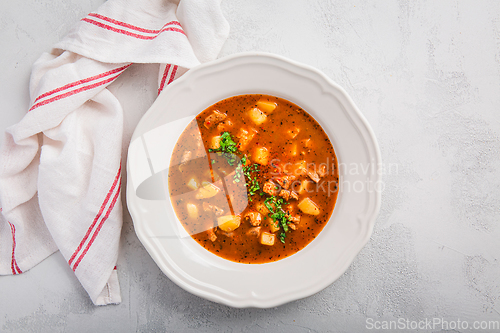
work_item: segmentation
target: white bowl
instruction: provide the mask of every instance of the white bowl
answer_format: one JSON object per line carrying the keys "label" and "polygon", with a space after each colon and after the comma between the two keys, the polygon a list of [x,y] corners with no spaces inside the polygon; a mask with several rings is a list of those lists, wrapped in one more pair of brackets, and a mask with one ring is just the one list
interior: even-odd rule
{"label": "white bowl", "polygon": [[[344,90],[316,69],[272,54],[244,53],[223,58],[192,69],[165,89],[138,124],[129,147],[127,169],[127,203],[139,239],[162,271],[179,286],[194,294],[212,301],[235,307],[273,307],[314,294],[334,282],[347,268],[371,236],[373,225],[380,206],[381,196],[377,188],[381,183],[380,168],[381,158],[374,134],[366,121]],[[261,264],[242,264],[222,259],[203,248],[185,232],[174,212],[166,191],[164,180],[175,143],[187,124],[200,112],[209,106],[227,97],[253,93],[262,93],[284,98],[302,107],[320,123],[332,142],[340,165],[348,168],[340,168],[340,192],[331,218],[317,238],[296,254],[276,262]]]}

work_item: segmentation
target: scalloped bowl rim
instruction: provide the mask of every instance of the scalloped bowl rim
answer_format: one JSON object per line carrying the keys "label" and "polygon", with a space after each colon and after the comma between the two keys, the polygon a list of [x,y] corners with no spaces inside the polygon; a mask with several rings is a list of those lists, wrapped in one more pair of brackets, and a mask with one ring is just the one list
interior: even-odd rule
{"label": "scalloped bowl rim", "polygon": [[[131,152],[129,147],[129,154],[127,164],[127,206],[132,217],[136,234],[141,242],[162,271],[175,283],[182,288],[193,294],[212,301],[234,307],[249,307],[268,308],[280,305],[315,294],[330,285],[342,275],[371,237],[374,223],[380,209],[381,201],[381,192],[377,191],[370,195],[370,200],[373,200],[368,213],[358,218],[358,223],[363,227],[355,241],[350,247],[345,249],[335,267],[330,273],[314,284],[296,290],[292,293],[281,294],[272,298],[255,297],[251,291],[246,290],[240,295],[228,296],[221,291],[222,286],[208,286],[195,280],[179,271],[175,262],[170,262],[161,255],[152,244],[141,217],[141,213],[135,198],[135,189],[130,178],[130,164]],[[206,71],[214,70],[227,64],[250,63],[281,63],[284,68],[301,69],[322,87],[328,89],[330,94],[342,99],[341,103],[346,113],[362,138],[367,148],[371,153],[371,160],[375,165],[375,174],[370,176],[371,181],[381,182],[381,173],[379,169],[381,164],[380,151],[374,134],[367,121],[344,90],[320,71],[310,66],[273,54],[257,52],[246,52],[232,55],[207,63],[198,66],[188,71],[181,77],[170,84],[158,97],[151,107],[140,120],[132,137],[131,143],[139,137],[139,129],[144,126],[152,115],[159,112],[157,109],[168,103],[169,92],[175,88],[184,85],[189,85],[190,81],[195,80]],[[343,194],[339,193],[337,205]],[[307,247],[298,253],[306,251]],[[333,215],[329,223],[332,223]],[[207,106],[214,104],[210,102]],[[288,260],[284,259],[277,262]]]}

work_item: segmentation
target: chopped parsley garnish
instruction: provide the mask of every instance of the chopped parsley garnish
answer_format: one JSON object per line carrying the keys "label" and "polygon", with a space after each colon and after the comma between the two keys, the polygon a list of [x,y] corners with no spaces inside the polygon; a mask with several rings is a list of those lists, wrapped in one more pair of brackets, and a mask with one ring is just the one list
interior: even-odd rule
{"label": "chopped parsley garnish", "polygon": [[[243,168],[243,173],[248,180],[246,184],[249,195],[252,196],[258,192],[261,188],[257,178],[256,172],[257,174],[260,170],[259,169],[259,165],[257,164],[251,164],[253,165],[245,166]],[[252,201],[251,197],[248,201]],[[246,155],[245,157],[244,156],[246,162]]]}
{"label": "chopped parsley garnish", "polygon": [[[241,176],[243,175],[247,178],[247,182],[245,185],[247,188],[249,196],[250,196],[249,201],[253,201],[251,197],[255,194],[261,189],[258,181],[256,173],[260,171],[257,164],[245,166],[249,158],[245,155],[241,159],[241,166],[239,166],[235,169],[234,182],[238,184],[241,180]],[[216,149],[208,149],[209,152],[215,152],[219,155],[224,156],[229,165],[232,166],[236,163],[238,157],[234,154],[237,152],[237,145],[232,138],[230,133],[226,131],[221,134],[220,139],[220,147]],[[212,160],[212,165],[216,161]]]}
{"label": "chopped parsley garnish", "polygon": [[274,220],[283,231],[279,234],[280,242],[285,243],[286,232],[290,231],[288,225],[290,222],[288,216],[283,209],[282,205],[286,204],[282,198],[278,198],[274,196],[271,196],[265,199],[264,204],[270,212],[268,215],[270,217]]}
{"label": "chopped parsley garnish", "polygon": [[242,166],[238,166],[235,170],[235,174],[233,178],[234,182],[239,183],[241,179],[242,174],[243,176],[243,171],[241,170],[243,170]]}
{"label": "chopped parsley garnish", "polygon": [[208,149],[209,152],[216,152],[221,155],[223,155],[226,159],[229,165],[233,166],[236,161],[236,157],[234,154],[237,150],[237,145],[233,140],[229,132],[224,132],[220,137],[220,147],[216,149]]}
{"label": "chopped parsley garnish", "polygon": [[283,243],[285,243],[286,234],[285,232],[281,232],[279,235],[280,241]]}
{"label": "chopped parsley garnish", "polygon": [[232,140],[230,133],[226,131],[221,135],[220,140],[220,148],[222,152],[227,153],[233,153],[237,151],[237,147],[236,143]]}
{"label": "chopped parsley garnish", "polygon": [[260,185],[258,181],[256,173],[260,171],[257,164],[250,165],[248,166],[244,166],[248,158],[245,155],[241,160],[243,166],[239,166],[235,169],[234,182],[239,183],[242,175],[246,176],[247,182],[245,183],[249,196],[249,201],[253,201],[252,200],[251,196],[255,195],[260,189]]}

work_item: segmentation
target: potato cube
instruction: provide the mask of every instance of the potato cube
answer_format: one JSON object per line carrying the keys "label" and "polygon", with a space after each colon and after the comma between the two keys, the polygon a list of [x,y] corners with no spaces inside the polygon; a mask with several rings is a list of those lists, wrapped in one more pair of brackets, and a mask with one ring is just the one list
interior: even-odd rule
{"label": "potato cube", "polygon": [[287,133],[292,139],[296,137],[299,133],[300,132],[300,128],[296,128],[298,127],[290,129],[287,132]]}
{"label": "potato cube", "polygon": [[298,144],[294,143],[288,148],[288,152],[290,156],[296,156],[298,151],[297,145]]}
{"label": "potato cube", "polygon": [[260,242],[261,244],[269,246],[273,246],[275,242],[275,235],[267,232],[263,232],[261,233]]}
{"label": "potato cube", "polygon": [[309,185],[311,182],[307,180],[303,180],[300,184],[300,185],[297,191],[299,194],[303,194],[307,192],[309,192]]}
{"label": "potato cube", "polygon": [[220,136],[213,136],[210,141],[209,144],[209,148],[212,149],[216,149],[220,148]]}
{"label": "potato cube", "polygon": [[222,216],[217,219],[218,225],[219,228],[224,231],[229,232],[230,232],[236,229],[240,226],[241,220],[240,216],[236,215],[225,215],[227,216]]}
{"label": "potato cube", "polygon": [[[219,181],[220,180],[220,176],[219,176],[218,172],[214,172],[212,169],[208,169],[202,174],[206,177],[203,177],[207,179],[212,179],[212,180],[214,183]],[[212,177],[213,174],[213,179]]]}
{"label": "potato cube", "polygon": [[265,122],[267,117],[260,109],[256,108],[252,108],[249,112],[248,110],[248,114],[250,118],[256,125],[260,125]]}
{"label": "potato cube", "polygon": [[296,163],[295,162],[295,167],[301,169],[307,169],[307,162],[304,160],[302,160],[300,161]]}
{"label": "potato cube", "polygon": [[277,106],[277,105],[275,102],[263,100],[261,100],[256,103],[256,104],[259,109],[269,115],[270,114],[274,111]]}
{"label": "potato cube", "polygon": [[186,207],[187,209],[188,215],[191,219],[195,219],[199,217],[198,208],[196,205],[196,204],[191,203],[187,203]]}
{"label": "potato cube", "polygon": [[190,179],[187,184],[188,187],[193,190],[197,190],[199,188],[199,184],[197,180],[194,177]]}
{"label": "potato cube", "polygon": [[298,207],[303,213],[311,215],[317,215],[320,213],[320,209],[318,207],[310,198],[306,197],[298,204]]}
{"label": "potato cube", "polygon": [[303,146],[307,148],[311,148],[313,146],[313,142],[311,138],[306,139],[302,140],[302,142]]}
{"label": "potato cube", "polygon": [[269,211],[263,202],[261,202],[256,204],[256,208],[262,215],[266,216],[270,213]]}
{"label": "potato cube", "polygon": [[305,175],[307,171],[307,163],[305,160],[301,160],[293,165],[293,173],[297,176],[301,175]]}
{"label": "potato cube", "polygon": [[198,192],[195,194],[196,199],[204,199],[212,197],[219,193],[220,189],[211,183],[205,181],[201,183],[203,187],[199,188]]}
{"label": "potato cube", "polygon": [[267,165],[269,161],[270,155],[270,151],[265,147],[257,147],[255,150],[253,155],[252,156],[254,162],[263,165]]}
{"label": "potato cube", "polygon": [[271,219],[267,219],[269,220],[268,224],[270,231],[274,233],[275,232],[279,230],[280,230],[280,226],[279,226],[278,222],[275,221]]}

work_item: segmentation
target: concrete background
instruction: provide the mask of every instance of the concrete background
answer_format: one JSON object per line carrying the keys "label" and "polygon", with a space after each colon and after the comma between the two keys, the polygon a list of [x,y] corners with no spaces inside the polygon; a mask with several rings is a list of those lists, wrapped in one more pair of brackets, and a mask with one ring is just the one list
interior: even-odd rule
{"label": "concrete background", "polygon": [[[381,211],[371,240],[340,279],[316,295],[272,309],[232,309],[194,296],[179,288],[161,273],[135,236],[131,219],[126,212],[118,265],[123,301],[120,305],[95,308],[60,254],[56,253],[31,270],[19,276],[0,276],[0,332],[84,332],[97,331],[122,332],[147,331],[212,332],[219,331],[252,332],[360,332],[376,330],[369,323],[393,320],[418,322],[428,320],[467,321],[470,328],[474,321],[500,321],[500,2],[495,0],[465,1],[386,0],[374,1],[335,0],[327,1],[252,1],[234,0],[221,3],[232,31],[220,56],[246,51],[273,52],[316,67],[346,89],[372,126],[378,139],[385,165],[398,165],[384,176],[385,187]],[[0,1],[0,131],[19,121],[28,109],[28,81],[32,63],[66,34],[72,25],[101,4],[102,0]],[[118,95],[126,110],[125,128],[130,132],[156,96],[157,65],[134,65],[110,88]],[[423,327],[422,332],[471,332],[480,330],[454,328],[445,326]]]}

